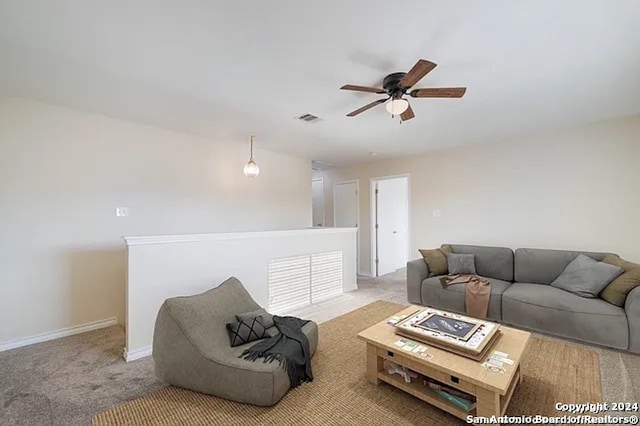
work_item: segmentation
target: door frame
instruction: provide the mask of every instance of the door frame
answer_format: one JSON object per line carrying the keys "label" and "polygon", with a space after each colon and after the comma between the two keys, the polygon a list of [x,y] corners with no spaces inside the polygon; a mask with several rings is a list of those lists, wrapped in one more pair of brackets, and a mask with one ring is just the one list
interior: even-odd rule
{"label": "door frame", "polygon": [[373,277],[377,277],[376,257],[377,253],[376,246],[377,244],[375,227],[376,223],[375,184],[377,181],[401,178],[407,178],[407,257],[408,257],[407,261],[410,260],[411,244],[412,239],[411,234],[412,215],[411,210],[411,179],[409,173],[404,173],[370,178],[370,234],[371,276]]}
{"label": "door frame", "polygon": [[[320,177],[316,178],[312,178],[312,186],[314,181],[320,181],[322,185],[322,227],[326,227],[326,211],[325,194],[324,179],[323,177]],[[313,222],[313,199],[312,201],[312,227],[316,227],[316,226]],[[313,190],[312,192],[312,198],[313,196]]]}
{"label": "door frame", "polygon": [[336,186],[343,184],[356,183],[356,216],[357,220],[356,245],[356,270],[359,275],[360,273],[360,255],[359,251],[360,247],[360,209],[359,205],[360,201],[360,194],[359,179],[352,180],[347,180],[336,182],[334,182],[333,189],[333,219],[332,223],[333,227],[336,227]]}

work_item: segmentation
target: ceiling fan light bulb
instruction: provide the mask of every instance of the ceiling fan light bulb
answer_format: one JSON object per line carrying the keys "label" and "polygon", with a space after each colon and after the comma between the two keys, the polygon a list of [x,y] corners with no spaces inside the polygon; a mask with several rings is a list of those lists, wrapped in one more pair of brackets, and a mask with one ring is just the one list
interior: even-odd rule
{"label": "ceiling fan light bulb", "polygon": [[400,115],[408,109],[409,105],[408,101],[404,99],[399,98],[397,99],[393,99],[386,104],[386,108],[389,113],[393,115]]}
{"label": "ceiling fan light bulb", "polygon": [[245,165],[244,169],[244,173],[246,177],[254,178],[258,176],[260,171],[259,167],[252,159]]}

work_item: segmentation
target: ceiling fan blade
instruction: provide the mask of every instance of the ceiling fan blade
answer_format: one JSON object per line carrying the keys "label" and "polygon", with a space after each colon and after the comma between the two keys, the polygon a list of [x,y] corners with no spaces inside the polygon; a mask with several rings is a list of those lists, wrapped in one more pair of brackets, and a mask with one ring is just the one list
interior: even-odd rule
{"label": "ceiling fan blade", "polygon": [[466,91],[466,87],[459,87],[455,88],[432,88],[416,89],[410,92],[409,95],[415,98],[460,98],[464,95]]}
{"label": "ceiling fan blade", "polygon": [[420,59],[406,75],[402,79],[399,84],[405,88],[409,88],[413,86],[427,74],[435,68],[436,64],[432,62],[422,59]]}
{"label": "ceiling fan blade", "polygon": [[348,117],[352,117],[357,115],[365,111],[385,102],[388,98],[386,99],[380,99],[370,103],[362,107],[347,114]]}
{"label": "ceiling fan blade", "polygon": [[400,115],[400,117],[402,121],[406,121],[411,119],[415,117],[415,115],[412,109],[411,105],[409,105],[407,109]]}
{"label": "ceiling fan blade", "polygon": [[339,89],[344,90],[359,91],[364,92],[368,92],[381,94],[386,93],[383,89],[379,88],[367,87],[365,86],[353,85],[348,84],[343,86]]}

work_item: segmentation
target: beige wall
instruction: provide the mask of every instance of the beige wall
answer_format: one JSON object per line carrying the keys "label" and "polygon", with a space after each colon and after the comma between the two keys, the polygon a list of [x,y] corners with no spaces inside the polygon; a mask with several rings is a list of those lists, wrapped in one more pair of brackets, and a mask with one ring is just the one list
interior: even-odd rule
{"label": "beige wall", "polygon": [[[311,174],[309,161],[257,149],[254,155],[261,168],[261,175],[255,181],[245,177],[241,171],[248,157],[248,144],[241,141],[217,141],[14,98],[0,98],[0,343],[111,317],[124,321],[125,251],[122,235],[137,235],[289,229],[311,226]],[[116,205],[130,208],[130,217],[115,218]]]}
{"label": "beige wall", "polygon": [[[379,161],[313,174],[325,178],[325,200],[328,226],[333,225],[333,184],[345,180],[360,179],[360,271],[370,273],[370,181],[372,177],[410,173],[412,258],[418,257],[417,248],[435,247],[445,242],[524,247],[613,251],[632,260],[640,262],[640,120],[640,115],[582,126],[571,130],[529,137],[507,142],[433,152],[425,155]],[[441,210],[441,217],[432,216],[435,209]]]}

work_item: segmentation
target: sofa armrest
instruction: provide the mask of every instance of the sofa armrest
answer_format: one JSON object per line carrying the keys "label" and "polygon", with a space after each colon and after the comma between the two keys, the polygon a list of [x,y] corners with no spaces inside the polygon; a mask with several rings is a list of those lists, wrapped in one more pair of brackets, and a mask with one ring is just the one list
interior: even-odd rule
{"label": "sofa armrest", "polygon": [[635,353],[640,353],[640,287],[635,287],[627,296],[625,304],[625,310],[627,317],[629,328],[629,346],[628,350]]}
{"label": "sofa armrest", "polygon": [[421,289],[422,281],[428,277],[429,271],[426,262],[422,258],[407,262],[407,296],[408,302],[416,304],[422,304]]}

